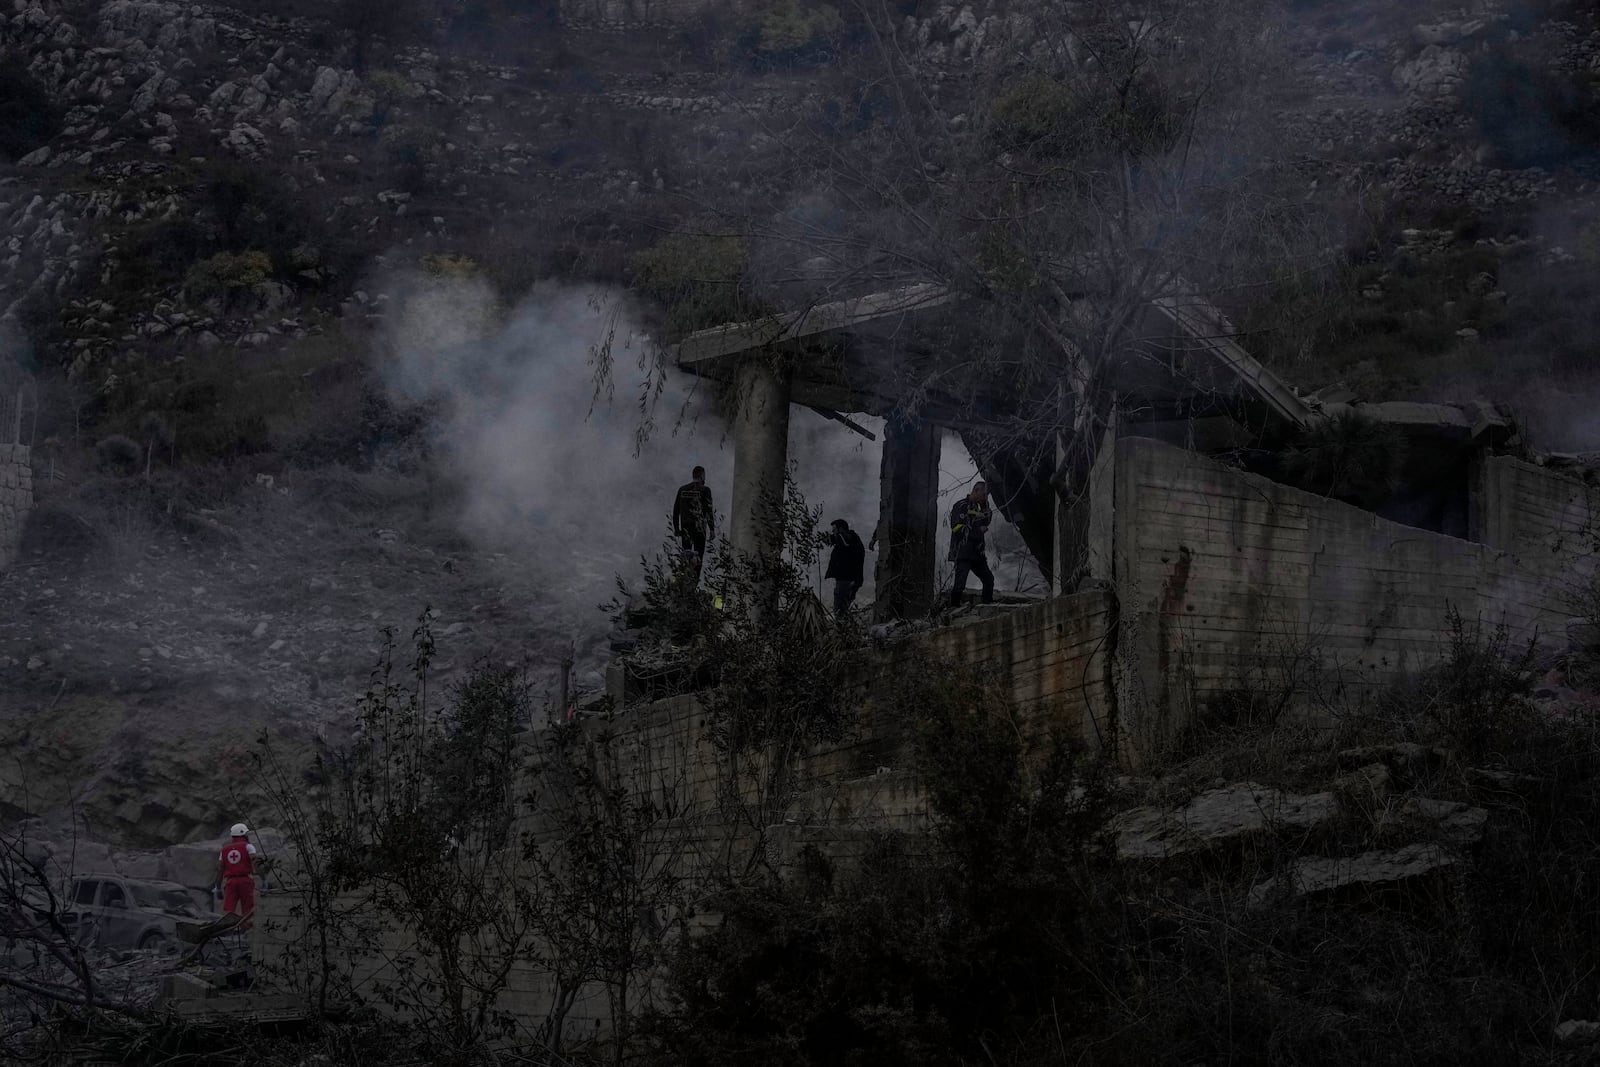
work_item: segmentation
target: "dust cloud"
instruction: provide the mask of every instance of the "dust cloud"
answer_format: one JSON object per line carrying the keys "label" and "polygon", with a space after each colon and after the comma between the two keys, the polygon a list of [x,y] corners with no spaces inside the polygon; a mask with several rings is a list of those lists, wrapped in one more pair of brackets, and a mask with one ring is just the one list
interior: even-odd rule
{"label": "dust cloud", "polygon": [[[511,310],[501,307],[489,286],[477,279],[409,275],[389,281],[390,307],[376,355],[383,378],[396,400],[432,403],[439,412],[433,444],[460,491],[459,528],[473,543],[531,572],[543,601],[536,606],[546,620],[573,634],[596,634],[608,625],[597,607],[614,596],[617,577],[636,578],[642,556],[654,555],[667,542],[672,495],[696,464],[706,467],[722,529],[726,528],[733,464],[732,443],[704,385],[674,370],[656,380],[645,339],[624,295],[597,289],[541,284]],[[792,475],[809,505],[820,510],[821,526],[842,517],[868,541],[877,522],[881,421],[865,416],[856,420],[879,436],[874,442],[806,408],[791,411],[790,456]],[[953,434],[944,444],[940,510],[945,511],[978,475]],[[610,371],[602,381],[597,353],[609,339]],[[817,589],[827,599],[823,558],[814,566]],[[871,597],[873,556],[869,554],[862,603]],[[1002,589],[1016,586],[1017,573],[998,569]]]}

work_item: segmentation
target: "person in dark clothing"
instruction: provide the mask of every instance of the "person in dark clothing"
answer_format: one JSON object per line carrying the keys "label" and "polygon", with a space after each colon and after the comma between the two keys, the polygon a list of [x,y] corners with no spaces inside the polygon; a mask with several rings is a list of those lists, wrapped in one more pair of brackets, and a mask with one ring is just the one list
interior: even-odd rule
{"label": "person in dark clothing", "polygon": [[986,561],[985,539],[992,517],[987,501],[987,486],[979,480],[968,494],[953,506],[949,518],[951,533],[949,559],[956,563],[950,603],[952,608],[960,606],[969,574],[976,575],[982,583],[982,603],[993,602],[994,577]]}
{"label": "person in dark clothing", "polygon": [[714,529],[714,519],[712,493],[705,483],[705,469],[696,465],[691,472],[691,481],[678,488],[672,511],[672,529],[680,544],[681,556],[686,571],[692,572],[691,582],[698,583],[706,547]]}
{"label": "person in dark clothing", "polygon": [[864,580],[864,565],[865,549],[859,536],[842,518],[832,522],[827,541],[831,548],[825,579],[834,579],[834,608],[836,616],[842,619],[846,616]]}

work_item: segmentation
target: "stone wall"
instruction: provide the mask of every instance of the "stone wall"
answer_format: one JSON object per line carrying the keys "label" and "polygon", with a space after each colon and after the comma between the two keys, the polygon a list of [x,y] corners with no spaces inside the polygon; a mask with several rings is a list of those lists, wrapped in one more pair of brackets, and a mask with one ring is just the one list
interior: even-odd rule
{"label": "stone wall", "polygon": [[1115,465],[1114,575],[1121,605],[1119,696],[1132,754],[1147,750],[1185,722],[1197,698],[1209,691],[1299,684],[1311,695],[1349,706],[1410,672],[1436,663],[1445,649],[1447,612],[1452,608],[1489,626],[1505,622],[1516,635],[1564,635],[1570,600],[1557,576],[1583,557],[1577,537],[1582,484],[1553,482],[1546,471],[1510,460],[1489,460],[1484,527],[1493,543],[1481,544],[1391,523],[1357,508],[1290,488],[1153,440],[1127,437],[1116,444]]}
{"label": "stone wall", "polygon": [[23,526],[33,505],[32,474],[28,447],[23,445],[0,444],[0,570],[10,565],[20,542]]}

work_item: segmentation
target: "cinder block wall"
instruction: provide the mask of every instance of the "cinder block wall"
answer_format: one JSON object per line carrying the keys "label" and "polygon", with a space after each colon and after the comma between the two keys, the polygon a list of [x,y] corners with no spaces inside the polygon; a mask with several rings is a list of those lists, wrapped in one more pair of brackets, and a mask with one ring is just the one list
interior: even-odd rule
{"label": "cinder block wall", "polygon": [[[1134,756],[1184,723],[1198,694],[1222,689],[1279,685],[1290,671],[1316,665],[1308,684],[1329,700],[1356,700],[1410,672],[1437,662],[1444,650],[1446,613],[1451,606],[1489,626],[1504,622],[1518,635],[1562,635],[1570,608],[1569,592],[1555,577],[1580,559],[1577,540],[1569,535],[1579,509],[1538,468],[1491,459],[1490,545],[1475,543],[1388,522],[1360,509],[1293,489],[1151,439],[1123,438],[1115,449],[1114,581],[1120,596],[1120,703]],[[1527,505],[1529,500],[1562,501],[1539,509]]]}
{"label": "cinder block wall", "polygon": [[18,444],[0,444],[0,570],[13,563],[27,516],[33,505],[32,477],[29,447]]}

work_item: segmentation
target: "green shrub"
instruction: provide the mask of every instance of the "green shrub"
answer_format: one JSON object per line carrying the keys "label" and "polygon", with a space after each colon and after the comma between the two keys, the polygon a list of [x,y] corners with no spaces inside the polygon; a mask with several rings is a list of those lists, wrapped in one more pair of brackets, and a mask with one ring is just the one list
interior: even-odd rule
{"label": "green shrub", "polygon": [[271,259],[264,251],[248,250],[240,253],[221,252],[204,259],[192,267],[185,278],[184,287],[191,295],[200,299],[228,295],[238,290],[248,288],[269,280],[273,272]]}
{"label": "green shrub", "polygon": [[796,0],[782,0],[745,24],[734,40],[734,53],[743,61],[758,67],[790,67],[823,63],[836,56],[845,28],[845,22],[837,7],[826,4],[809,4]]}
{"label": "green shrub", "polygon": [[991,109],[993,135],[1000,144],[1012,149],[1025,148],[1063,137],[1074,121],[1075,99],[1070,89],[1059,81],[1042,75],[1030,75],[1004,91],[994,102]]}
{"label": "green shrub", "polygon": [[421,94],[414,84],[399,72],[385,68],[370,70],[366,77],[367,84],[377,99],[384,104],[413,99]]}
{"label": "green shrub", "polygon": [[1044,1019],[1054,1047],[1098,1026],[1098,1012],[1082,1008],[1100,995],[1090,974],[1100,971],[1100,942],[1090,931],[1090,840],[1104,813],[1099,767],[1078,761],[1058,737],[1030,737],[1015,717],[1006,688],[992,675],[931,657],[897,667],[895,691],[885,695],[887,719],[917,723],[917,770],[933,814],[932,839],[880,836],[846,867],[812,849],[800,853],[796,878],[731,888],[714,902],[724,921],[711,934],[685,942],[673,967],[671,990],[680,1011],[657,1024],[657,1034],[681,1062],[705,1064],[934,1064],[1062,1062],[1024,1058]]}
{"label": "green shrub", "polygon": [[758,46],[762,51],[771,54],[791,54],[826,48],[829,42],[842,28],[843,21],[837,8],[827,4],[804,4],[796,0],[785,0],[781,4],[771,7],[761,18]]}
{"label": "green shrub", "polygon": [[666,335],[676,337],[714,325],[747,319],[765,313],[764,305],[750,294],[746,275],[750,256],[744,239],[735,235],[675,233],[635,256],[631,263],[633,283],[638,290],[660,302],[666,309]]}
{"label": "green shrub", "polygon": [[228,161],[203,164],[194,203],[197,214],[212,228],[214,242],[222,251],[239,252],[254,249],[265,251],[275,262],[281,262],[291,249],[312,237],[307,200],[288,178],[277,172]]}
{"label": "green shrub", "polygon": [[1137,157],[1169,148],[1182,125],[1157,87],[1134,79],[1117,93],[1102,91],[1081,99],[1061,81],[1042,75],[1028,75],[1005,89],[990,106],[991,135],[1000,146],[1044,156],[1078,153],[1110,153]]}
{"label": "green shrub", "polygon": [[1427,678],[1423,711],[1463,754],[1473,759],[1492,759],[1517,750],[1533,736],[1537,725],[1532,704],[1534,646],[1514,647],[1505,623],[1487,629],[1480,618],[1468,621],[1452,606],[1447,613],[1449,652],[1443,664]]}
{"label": "green shrub", "polygon": [[447,278],[467,278],[479,276],[481,268],[474,259],[459,253],[435,253],[424,256],[421,261],[422,269],[434,277]]}
{"label": "green shrub", "polygon": [[120,474],[131,474],[142,465],[143,451],[137,442],[123,434],[111,434],[98,441],[95,447],[96,460],[102,469]]}

